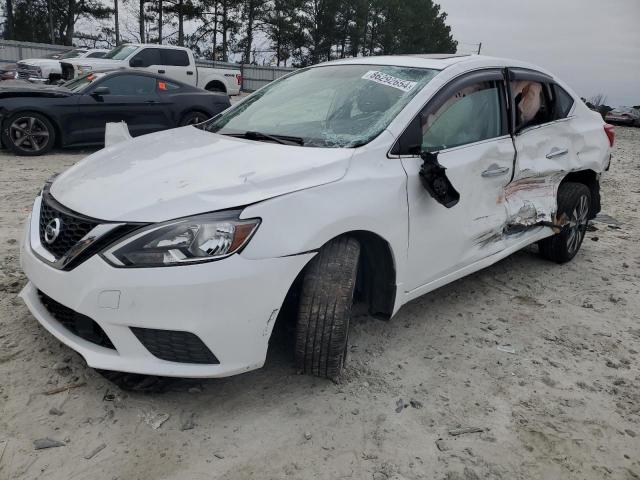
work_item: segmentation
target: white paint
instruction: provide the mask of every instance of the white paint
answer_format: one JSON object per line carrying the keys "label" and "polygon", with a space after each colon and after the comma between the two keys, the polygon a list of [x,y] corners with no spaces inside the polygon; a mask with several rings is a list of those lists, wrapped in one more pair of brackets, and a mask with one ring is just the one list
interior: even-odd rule
{"label": "white paint", "polygon": [[105,148],[115,145],[122,142],[127,142],[133,138],[130,134],[126,122],[122,121],[123,122],[110,122],[106,123],[105,130]]}
{"label": "white paint", "polygon": [[[557,184],[569,171],[588,168],[602,173],[611,154],[601,120],[577,100],[569,119],[523,131],[513,140],[507,136],[441,151],[437,157],[460,196],[460,203],[447,210],[424,191],[417,176],[421,161],[417,157],[393,158],[388,154],[397,137],[434,94],[456,76],[485,67],[528,66],[523,63],[484,57],[438,60],[409,57],[378,57],[334,62],[392,64],[443,69],[375,139],[358,149],[308,148],[230,138],[187,127],[144,136],[108,147],[80,162],[54,180],[51,194],[67,208],[103,220],[156,222],[223,209],[243,207],[241,218],[261,218],[261,225],[242,252],[222,260],[187,266],[156,268],[112,268],[97,254],[70,271],[51,269],[33,253],[28,227],[22,245],[22,266],[30,282],[21,294],[31,311],[52,334],[84,356],[91,367],[158,375],[204,377],[228,376],[262,366],[273,322],[293,281],[324,243],[352,230],[375,233],[389,244],[396,272],[395,312],[406,302],[489,265],[553,233],[550,227],[534,226],[516,233],[504,234],[511,222],[532,226],[528,212],[535,212],[535,220],[554,218]],[[221,361],[220,365],[192,365],[162,361],[152,356],[132,334],[129,326],[190,331],[199,336]],[[37,297],[38,288],[57,301],[95,320],[105,331],[118,351],[101,348],[69,333],[52,319]],[[100,308],[95,299],[104,290],[120,290],[119,309]],[[553,148],[567,149],[567,154],[549,160],[545,155]],[[482,171],[508,168],[503,175],[482,176]],[[514,144],[518,152],[516,171],[512,173]],[[520,188],[540,180],[541,188]],[[36,200],[33,215],[37,219],[40,200]]]}

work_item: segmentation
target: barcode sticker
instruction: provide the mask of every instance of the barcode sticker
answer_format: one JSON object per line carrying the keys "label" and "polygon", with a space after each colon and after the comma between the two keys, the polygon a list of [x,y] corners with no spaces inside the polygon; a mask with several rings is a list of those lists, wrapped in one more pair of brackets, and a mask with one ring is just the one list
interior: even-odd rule
{"label": "barcode sticker", "polygon": [[414,88],[417,82],[406,80],[401,79],[385,73],[378,71],[369,71],[360,78],[368,80],[384,85],[391,87],[396,88],[405,92],[408,92]]}

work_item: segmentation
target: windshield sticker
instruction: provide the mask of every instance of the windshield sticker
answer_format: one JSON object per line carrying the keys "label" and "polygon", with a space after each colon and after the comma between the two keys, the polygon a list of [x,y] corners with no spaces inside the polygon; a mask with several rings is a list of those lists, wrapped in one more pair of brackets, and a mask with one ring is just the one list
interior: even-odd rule
{"label": "windshield sticker", "polygon": [[414,81],[404,80],[393,76],[379,71],[369,71],[360,78],[364,79],[369,80],[377,83],[399,89],[405,92],[409,92],[411,90],[416,86],[417,82]]}

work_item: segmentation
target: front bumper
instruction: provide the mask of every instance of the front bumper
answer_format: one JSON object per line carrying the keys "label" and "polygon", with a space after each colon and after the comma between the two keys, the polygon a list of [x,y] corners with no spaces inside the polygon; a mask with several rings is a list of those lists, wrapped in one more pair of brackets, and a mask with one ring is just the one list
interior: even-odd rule
{"label": "front bumper", "polygon": [[[51,334],[83,356],[89,366],[96,368],[152,375],[184,377],[222,377],[237,374],[261,367],[265,361],[269,338],[278,312],[289,288],[306,263],[313,257],[313,253],[272,259],[250,260],[237,254],[223,260],[195,265],[152,268],[114,268],[96,254],[70,271],[59,270],[48,265],[35,255],[30,244],[30,222],[27,223],[21,249],[21,266],[30,281],[20,294],[32,314]],[[196,364],[166,361],[151,354],[132,331],[131,327],[189,332],[195,334],[219,360],[219,364]],[[107,335],[116,350],[96,345],[76,335],[62,325],[46,308],[39,297],[38,289],[57,302],[95,321]]]}

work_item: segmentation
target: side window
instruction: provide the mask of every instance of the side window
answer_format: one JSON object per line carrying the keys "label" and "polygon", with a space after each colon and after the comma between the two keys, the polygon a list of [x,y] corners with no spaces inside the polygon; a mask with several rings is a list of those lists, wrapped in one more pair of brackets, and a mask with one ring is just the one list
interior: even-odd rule
{"label": "side window", "polygon": [[134,67],[149,67],[153,65],[162,65],[161,54],[161,50],[156,48],[145,48],[136,54],[130,61],[130,65]]}
{"label": "side window", "polygon": [[516,108],[515,115],[516,132],[528,127],[543,124],[553,120],[553,109],[550,103],[549,89],[547,85],[536,81],[523,80],[511,82],[511,91]]}
{"label": "side window", "polygon": [[183,50],[173,49],[162,49],[161,52],[162,62],[160,64],[170,66],[189,66],[189,58],[187,52]]}
{"label": "side window", "polygon": [[102,58],[105,54],[107,52],[93,52],[86,57],[91,58]]}
{"label": "side window", "polygon": [[167,91],[175,91],[180,89],[180,86],[171,82],[166,81],[162,80],[158,80],[157,83],[157,88],[160,92]]}
{"label": "side window", "polygon": [[573,97],[557,84],[553,84],[554,94],[554,104],[555,118],[557,119],[566,118],[570,111],[573,105],[574,101]]}
{"label": "side window", "polygon": [[501,136],[502,129],[500,95],[500,87],[496,81],[487,81],[474,84],[463,88],[449,98],[434,111],[426,111],[422,116],[422,149],[428,151],[433,151],[463,145]]}
{"label": "side window", "polygon": [[98,85],[109,88],[110,92],[110,95],[147,95],[155,93],[156,81],[154,78],[140,75],[119,75],[114,77],[108,78]]}

